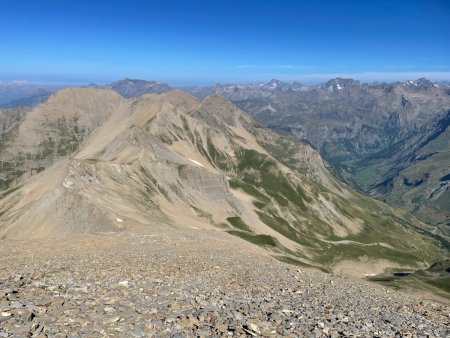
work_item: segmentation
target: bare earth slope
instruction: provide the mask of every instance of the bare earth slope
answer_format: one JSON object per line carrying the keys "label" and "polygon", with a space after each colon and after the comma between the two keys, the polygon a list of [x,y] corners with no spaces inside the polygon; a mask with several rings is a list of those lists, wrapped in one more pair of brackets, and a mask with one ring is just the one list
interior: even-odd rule
{"label": "bare earth slope", "polygon": [[380,272],[387,266],[417,268],[425,268],[435,261],[447,257],[439,242],[425,235],[426,227],[415,219],[374,200],[360,195],[330,175],[319,155],[308,145],[281,136],[262,128],[230,102],[215,94],[200,101],[180,90],[162,94],[151,94],[128,100],[123,99],[112,91],[93,89],[66,89],[59,92],[46,103],[35,108],[18,127],[17,136],[5,149],[23,154],[35,154],[47,137],[59,145],[69,124],[55,121],[79,121],[74,125],[84,126],[78,143],[63,154],[58,152],[59,146],[54,147],[50,157],[25,156],[26,160],[20,164],[24,170],[36,166],[36,160],[47,169],[8,187],[0,201],[0,236],[7,239],[32,239],[58,237],[63,235],[101,231],[118,231],[161,224],[182,229],[212,229],[224,231],[270,250],[278,259],[297,264],[317,266],[325,270],[353,272],[358,265],[358,274]]}
{"label": "bare earth slope", "polygon": [[23,120],[16,124],[0,135],[0,189],[5,191],[16,186],[34,174],[43,170],[51,165],[55,160],[66,157],[76,151],[88,135],[105,121],[116,110],[124,99],[114,91],[90,89],[70,88],[61,90],[56,94],[50,97],[48,101],[35,107],[24,115]]}

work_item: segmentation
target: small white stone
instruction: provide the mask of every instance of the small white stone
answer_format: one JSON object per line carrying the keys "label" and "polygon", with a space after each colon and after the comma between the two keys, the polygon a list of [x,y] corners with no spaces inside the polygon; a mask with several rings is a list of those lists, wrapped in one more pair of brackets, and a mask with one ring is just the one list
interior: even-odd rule
{"label": "small white stone", "polygon": [[259,329],[257,325],[253,323],[250,323],[252,324],[248,324],[250,325],[248,326],[250,330],[256,333],[259,333]]}
{"label": "small white stone", "polygon": [[104,310],[105,312],[110,313],[115,312],[115,309],[111,307],[105,307]]}

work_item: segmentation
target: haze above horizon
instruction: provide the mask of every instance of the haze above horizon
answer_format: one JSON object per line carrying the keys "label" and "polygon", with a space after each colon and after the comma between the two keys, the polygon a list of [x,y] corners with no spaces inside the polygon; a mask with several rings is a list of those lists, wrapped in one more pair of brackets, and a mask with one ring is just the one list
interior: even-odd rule
{"label": "haze above horizon", "polygon": [[424,76],[433,80],[450,80],[450,3],[444,0],[420,1],[319,1],[315,2],[299,1],[210,0],[144,1],[88,1],[64,2],[52,0],[35,1],[17,0],[0,4],[0,18],[7,29],[0,30],[2,45],[0,56],[0,81],[29,80],[34,82],[68,84],[96,82],[105,83],[124,77],[152,79],[178,85],[207,84],[232,81],[251,82],[271,79],[296,80],[306,84],[326,80],[333,77],[351,77],[365,81],[390,81],[412,79]]}

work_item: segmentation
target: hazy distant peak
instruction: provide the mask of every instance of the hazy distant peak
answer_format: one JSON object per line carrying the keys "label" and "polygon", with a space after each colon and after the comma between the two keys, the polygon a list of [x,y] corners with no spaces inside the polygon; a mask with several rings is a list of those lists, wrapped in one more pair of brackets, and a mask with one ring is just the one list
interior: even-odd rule
{"label": "hazy distant peak", "polygon": [[428,79],[424,78],[419,78],[416,82],[418,86],[425,87],[437,87],[438,85],[437,83],[433,82]]}
{"label": "hazy distant peak", "polygon": [[124,78],[111,83],[111,86],[124,85],[151,85],[149,86],[160,82],[154,81],[150,81],[139,79]]}
{"label": "hazy distant peak", "polygon": [[15,80],[8,82],[0,81],[0,86],[9,86],[13,87],[24,86],[32,85],[26,80]]}
{"label": "hazy distant peak", "polygon": [[111,83],[108,87],[114,90],[126,98],[134,97],[149,93],[163,93],[171,90],[172,89],[168,84],[156,81],[150,81],[138,79],[125,78]]}
{"label": "hazy distant peak", "polygon": [[273,79],[269,81],[268,84],[269,85],[279,84],[281,81],[276,79]]}
{"label": "hazy distant peak", "polygon": [[356,85],[360,85],[360,82],[356,80],[349,78],[337,78],[333,79],[328,80],[325,85],[328,89],[330,87],[334,87],[338,89],[343,89],[344,87]]}
{"label": "hazy distant peak", "polygon": [[265,89],[270,91],[287,92],[294,92],[306,89],[307,87],[300,83],[296,81],[293,81],[287,82],[275,79],[272,79],[272,80],[262,86]]}
{"label": "hazy distant peak", "polygon": [[437,82],[433,82],[426,78],[422,77],[414,81],[412,80],[408,80],[404,82],[403,83],[404,86],[413,87],[430,88],[435,87],[439,87],[439,85]]}
{"label": "hazy distant peak", "polygon": [[11,81],[10,84],[15,85],[28,85],[29,83],[29,81],[27,80],[13,80],[15,81]]}
{"label": "hazy distant peak", "polygon": [[0,82],[0,107],[8,107],[27,106],[31,106],[41,102],[45,101],[50,94],[56,88],[46,85],[32,84],[27,81],[19,80],[14,80],[16,81],[4,82],[6,81]]}

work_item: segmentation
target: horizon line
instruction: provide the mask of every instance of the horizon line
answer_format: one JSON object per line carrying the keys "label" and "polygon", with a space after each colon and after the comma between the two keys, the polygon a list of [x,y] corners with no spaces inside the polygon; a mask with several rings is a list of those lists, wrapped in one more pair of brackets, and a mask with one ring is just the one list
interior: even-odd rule
{"label": "horizon line", "polygon": [[343,73],[345,72],[329,73],[307,73],[291,74],[281,73],[277,74],[271,73],[264,73],[260,74],[259,79],[237,80],[224,79],[222,80],[217,79],[187,80],[178,79],[157,80],[156,77],[150,79],[146,76],[129,75],[110,80],[97,81],[87,80],[29,80],[21,78],[10,80],[4,80],[0,79],[0,84],[21,84],[36,85],[59,86],[84,86],[92,84],[101,85],[107,85],[125,79],[155,81],[179,87],[188,86],[204,86],[218,84],[249,84],[254,83],[269,82],[274,79],[279,81],[290,82],[308,83],[312,85],[316,85],[337,78],[358,80],[363,83],[374,83],[379,82],[392,83],[425,78],[434,81],[450,81],[450,71],[439,72],[435,71],[394,72],[387,72],[365,71],[367,72]]}

